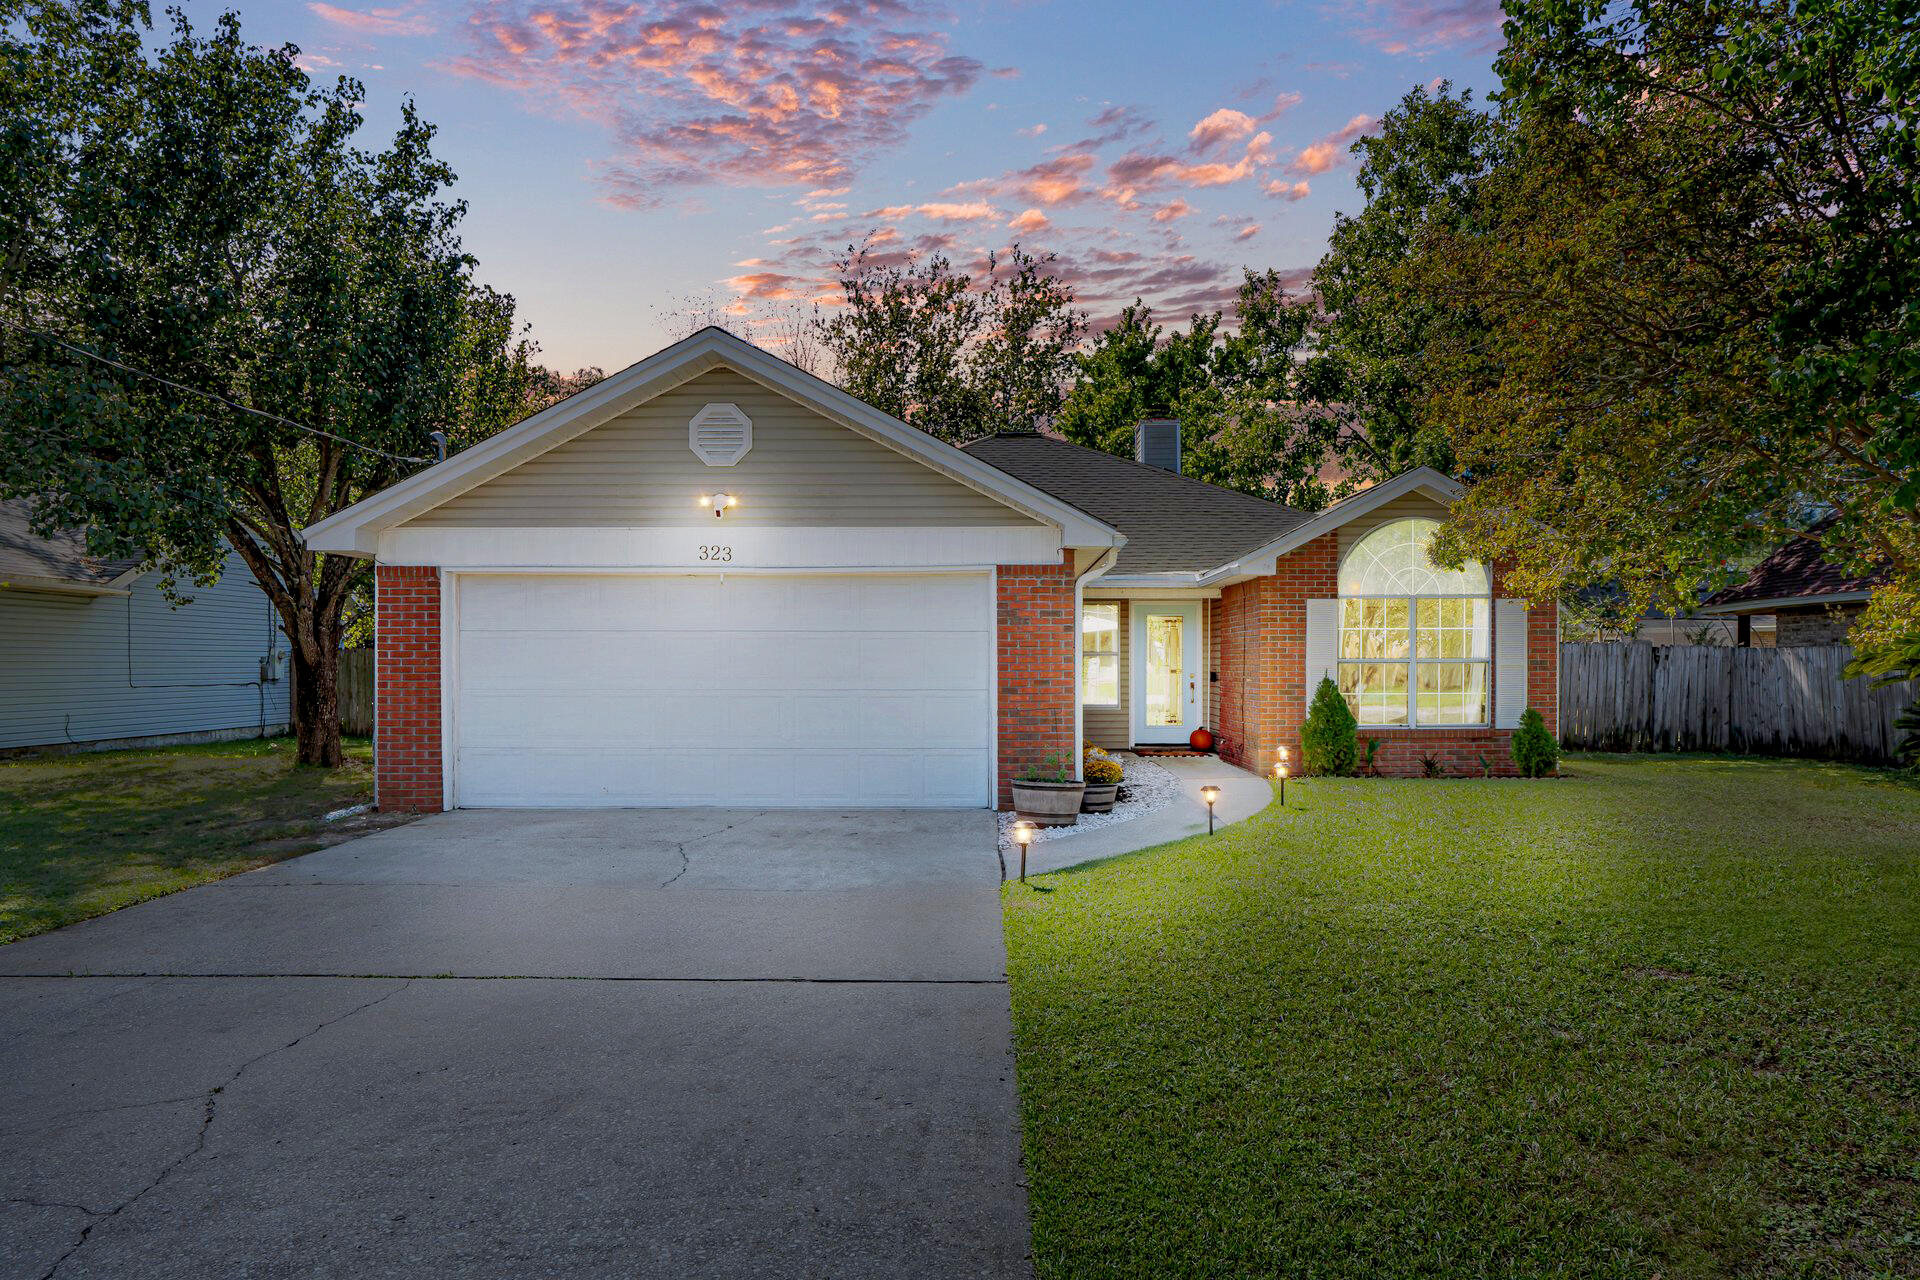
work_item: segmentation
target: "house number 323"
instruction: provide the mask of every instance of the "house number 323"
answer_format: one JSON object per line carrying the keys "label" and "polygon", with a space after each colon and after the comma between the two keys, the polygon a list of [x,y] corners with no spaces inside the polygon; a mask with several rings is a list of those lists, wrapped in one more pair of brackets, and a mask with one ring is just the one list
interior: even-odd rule
{"label": "house number 323", "polygon": [[698,557],[700,561],[730,562],[732,558],[732,546],[716,545],[700,545]]}

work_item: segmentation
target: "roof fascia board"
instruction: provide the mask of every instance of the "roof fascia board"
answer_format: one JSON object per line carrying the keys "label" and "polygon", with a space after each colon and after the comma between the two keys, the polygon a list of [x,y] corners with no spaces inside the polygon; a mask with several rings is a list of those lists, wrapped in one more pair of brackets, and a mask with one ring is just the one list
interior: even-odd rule
{"label": "roof fascia board", "polygon": [[574,438],[681,382],[724,364],[775,390],[1028,516],[1059,527],[1067,546],[1116,546],[1126,541],[1118,530],[960,450],[941,444],[831,385],[723,331],[708,328],[482,442],[308,527],[302,535],[311,549],[367,556],[375,553],[378,533],[510,470],[515,465]]}
{"label": "roof fascia board", "polygon": [[1226,584],[1275,572],[1279,558],[1315,539],[1400,497],[1419,491],[1450,507],[1465,491],[1457,481],[1430,467],[1418,467],[1371,487],[1329,507],[1270,542],[1213,569],[1196,575],[1202,585]]}
{"label": "roof fascia board", "polygon": [[130,590],[117,584],[127,576],[110,583],[83,583],[67,579],[30,575],[14,575],[0,580],[0,590],[17,590],[91,597],[124,597],[130,595]]}
{"label": "roof fascia board", "polygon": [[1722,616],[1756,612],[1770,612],[1778,608],[1809,607],[1831,604],[1865,603],[1871,599],[1871,592],[1855,590],[1812,595],[1783,596],[1731,602],[1702,606],[1696,610],[1697,614]]}

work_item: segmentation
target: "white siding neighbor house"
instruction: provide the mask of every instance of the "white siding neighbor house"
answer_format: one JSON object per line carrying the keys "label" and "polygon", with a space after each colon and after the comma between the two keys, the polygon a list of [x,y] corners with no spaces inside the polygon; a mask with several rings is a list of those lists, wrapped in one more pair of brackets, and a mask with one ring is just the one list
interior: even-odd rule
{"label": "white siding neighbor house", "polygon": [[82,536],[72,532],[44,538],[31,533],[29,503],[18,499],[0,501],[0,751],[40,748],[91,748],[262,736],[285,731],[290,718],[285,649],[268,601],[239,556],[231,556],[221,580],[213,587],[186,587],[191,602],[174,608],[162,594],[159,571],[142,572],[138,563],[100,561],[86,553]]}

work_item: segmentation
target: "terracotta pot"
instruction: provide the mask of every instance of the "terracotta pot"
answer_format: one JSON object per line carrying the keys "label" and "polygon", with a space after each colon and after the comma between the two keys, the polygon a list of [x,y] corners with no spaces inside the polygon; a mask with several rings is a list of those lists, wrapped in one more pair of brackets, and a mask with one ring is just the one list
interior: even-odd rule
{"label": "terracotta pot", "polygon": [[1120,785],[1118,782],[1109,784],[1087,784],[1081,804],[1081,813],[1104,813],[1112,810],[1116,802]]}
{"label": "terracotta pot", "polygon": [[1031,821],[1041,826],[1068,826],[1076,824],[1085,787],[1082,781],[1060,782],[1034,782],[1015,779],[1012,784],[1016,818]]}
{"label": "terracotta pot", "polygon": [[1214,737],[1208,729],[1202,727],[1197,729],[1190,735],[1189,742],[1191,747],[1197,751],[1209,751],[1213,748],[1215,741]]}

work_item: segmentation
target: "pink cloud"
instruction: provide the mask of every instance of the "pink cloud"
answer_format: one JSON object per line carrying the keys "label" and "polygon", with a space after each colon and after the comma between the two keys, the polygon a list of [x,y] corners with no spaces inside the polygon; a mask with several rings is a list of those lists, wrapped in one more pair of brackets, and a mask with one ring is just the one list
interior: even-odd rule
{"label": "pink cloud", "polygon": [[1195,187],[1221,186],[1241,180],[1251,175],[1256,166],[1270,161],[1271,135],[1263,131],[1249,140],[1241,158],[1232,164],[1216,161],[1189,164],[1173,156],[1135,152],[1126,153],[1108,167],[1110,194],[1124,203],[1137,191],[1174,184]]}
{"label": "pink cloud", "polygon": [[1343,163],[1352,142],[1376,123],[1373,117],[1362,114],[1353,117],[1345,126],[1302,149],[1287,165],[1288,171],[1303,177],[1324,173]]}
{"label": "pink cloud", "polygon": [[1234,236],[1235,241],[1245,241],[1257,235],[1261,229],[1260,223],[1249,223],[1241,228]]}
{"label": "pink cloud", "polygon": [[1152,221],[1159,223],[1168,223],[1192,213],[1192,207],[1183,199],[1177,198],[1158,209],[1152,215]]}
{"label": "pink cloud", "polygon": [[936,221],[957,222],[980,221],[999,218],[1000,212],[991,205],[982,201],[962,202],[931,202],[914,205],[890,206],[870,211],[864,217],[893,220],[916,214]]}
{"label": "pink cloud", "polygon": [[1022,137],[1036,138],[1046,133],[1048,126],[1044,123],[1036,123],[1036,124],[1017,130],[1017,134]]}
{"label": "pink cloud", "polygon": [[610,131],[614,144],[601,172],[615,205],[657,206],[672,188],[707,184],[842,187],[870,160],[904,141],[909,127],[940,99],[967,92],[986,71],[978,61],[950,52],[942,19],[918,11],[909,0],[840,0],[820,9],[801,0],[763,0],[727,6],[698,2],[662,9],[620,0],[481,0],[469,22],[470,51],[450,68],[598,122]]}
{"label": "pink cloud", "polygon": [[1247,136],[1255,130],[1257,124],[1251,116],[1232,108],[1220,108],[1200,120],[1189,132],[1189,141],[1194,150],[1203,151],[1225,142],[1234,141]]}
{"label": "pink cloud", "polygon": [[1268,195],[1294,202],[1305,198],[1312,193],[1309,183],[1305,180],[1289,183],[1282,179],[1274,179],[1265,184],[1264,189]]}
{"label": "pink cloud", "polygon": [[1052,225],[1046,214],[1038,208],[1029,208],[1007,223],[1007,227],[1024,234],[1030,234],[1046,230]]}
{"label": "pink cloud", "polygon": [[1362,0],[1347,7],[1359,25],[1352,34],[1390,54],[1412,53],[1423,56],[1439,48],[1466,48],[1485,51],[1497,48],[1501,39],[1502,8],[1499,0]]}
{"label": "pink cloud", "polygon": [[310,11],[328,23],[365,35],[407,37],[430,34],[434,29],[432,22],[414,5],[398,7],[381,7],[363,11],[348,9],[316,0],[308,5]]}

